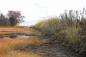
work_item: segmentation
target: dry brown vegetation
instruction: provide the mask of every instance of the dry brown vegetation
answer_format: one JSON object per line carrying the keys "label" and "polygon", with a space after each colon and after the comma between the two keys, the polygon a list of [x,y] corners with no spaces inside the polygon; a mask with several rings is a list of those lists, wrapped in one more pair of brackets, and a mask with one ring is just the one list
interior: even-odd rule
{"label": "dry brown vegetation", "polygon": [[0,39],[0,56],[3,57],[43,57],[41,55],[34,53],[30,51],[29,52],[23,51],[14,50],[18,47],[19,48],[23,48],[23,47],[31,45],[34,46],[39,46],[39,45],[44,43],[39,39],[35,38],[36,39],[32,38],[25,38],[27,39],[21,38],[18,38],[14,39]]}
{"label": "dry brown vegetation", "polygon": [[40,33],[41,32],[39,32],[27,27],[15,27],[17,26],[13,27],[8,26],[6,27],[0,27],[0,35],[6,34],[19,33],[28,34],[32,34],[33,35],[37,33],[38,36]]}

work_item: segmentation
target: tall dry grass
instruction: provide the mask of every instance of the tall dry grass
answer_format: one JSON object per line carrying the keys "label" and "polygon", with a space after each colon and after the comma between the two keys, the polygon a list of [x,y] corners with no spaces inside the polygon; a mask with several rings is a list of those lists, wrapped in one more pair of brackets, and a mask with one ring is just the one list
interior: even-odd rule
{"label": "tall dry grass", "polygon": [[[52,18],[53,19],[49,19],[42,22],[40,22],[33,27],[34,28],[35,26],[36,30],[38,28],[41,33],[41,37],[49,39],[49,42],[50,40],[53,44],[54,41],[61,44],[62,46],[66,47],[66,49],[74,53],[75,54],[83,56],[85,56],[86,52],[86,19],[79,20],[75,19],[77,20],[72,20],[72,21],[69,19],[67,20],[66,18],[64,22],[64,19]],[[71,21],[69,22],[68,20],[69,20]]]}
{"label": "tall dry grass", "polygon": [[31,45],[34,46],[39,46],[40,44],[44,44],[43,43],[40,39],[36,38],[24,38],[26,39],[22,38],[18,38],[14,39],[0,39],[0,56],[3,57],[41,57],[41,55],[34,53],[30,52],[32,51],[27,52],[15,50],[18,46],[18,49],[25,48],[23,47]]}

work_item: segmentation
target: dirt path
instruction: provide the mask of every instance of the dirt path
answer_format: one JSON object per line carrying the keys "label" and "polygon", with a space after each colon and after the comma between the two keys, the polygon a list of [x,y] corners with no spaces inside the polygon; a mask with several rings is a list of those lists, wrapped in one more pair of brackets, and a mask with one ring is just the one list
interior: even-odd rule
{"label": "dirt path", "polygon": [[72,55],[71,55],[66,52],[68,51],[66,51],[61,47],[57,44],[52,45],[54,44],[49,45],[45,44],[43,45],[42,45],[38,47],[34,46],[36,47],[31,47],[29,46],[24,49],[21,49],[21,51],[30,51],[40,54],[44,55],[42,56],[44,57],[77,57]]}
{"label": "dirt path", "polygon": [[50,44],[52,45],[40,47],[38,50],[39,52],[44,53],[45,56],[48,57],[76,57],[69,54],[67,54],[67,50],[65,53],[65,50],[57,44]]}

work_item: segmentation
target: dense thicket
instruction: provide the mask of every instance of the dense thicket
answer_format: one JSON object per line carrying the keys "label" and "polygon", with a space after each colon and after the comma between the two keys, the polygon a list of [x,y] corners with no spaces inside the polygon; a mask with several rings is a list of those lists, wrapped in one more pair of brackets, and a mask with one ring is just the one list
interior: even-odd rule
{"label": "dense thicket", "polygon": [[46,20],[40,22],[34,26],[32,27],[35,29],[40,31],[41,33],[41,37],[43,37],[49,39],[49,41],[54,42],[56,42],[60,44],[65,47],[66,47],[67,50],[71,51],[75,54],[77,55],[81,55],[81,57],[86,57],[85,53],[86,55],[86,9],[84,9],[81,11],[73,10],[65,11],[65,13],[61,14],[60,17],[56,18],[53,18]]}

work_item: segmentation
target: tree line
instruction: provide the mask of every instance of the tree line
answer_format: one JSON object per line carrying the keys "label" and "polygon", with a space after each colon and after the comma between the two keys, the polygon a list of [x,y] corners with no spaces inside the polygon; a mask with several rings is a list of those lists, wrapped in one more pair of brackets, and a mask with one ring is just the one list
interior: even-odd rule
{"label": "tree line", "polygon": [[18,23],[22,22],[23,16],[22,16],[20,11],[8,11],[7,15],[5,15],[1,13],[0,16],[0,26],[16,26]]}

